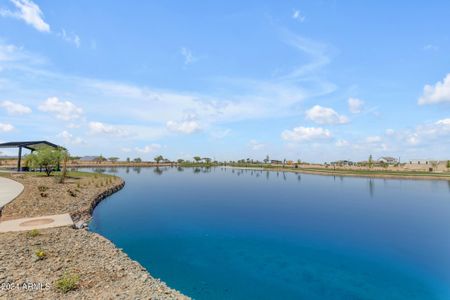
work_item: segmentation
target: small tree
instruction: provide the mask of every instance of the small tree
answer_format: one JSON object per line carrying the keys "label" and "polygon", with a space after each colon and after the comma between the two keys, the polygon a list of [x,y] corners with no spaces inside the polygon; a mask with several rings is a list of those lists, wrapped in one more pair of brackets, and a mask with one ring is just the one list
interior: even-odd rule
{"label": "small tree", "polygon": [[210,158],[207,157],[202,159],[208,164],[211,162],[211,158]]}
{"label": "small tree", "polygon": [[136,163],[141,163],[142,161],[142,159],[138,157],[139,158],[135,158],[133,161]]}
{"label": "small tree", "polygon": [[164,157],[161,155],[159,155],[155,157],[154,160],[158,165],[159,163],[160,162],[164,160]]}
{"label": "small tree", "polygon": [[117,162],[119,159],[118,157],[110,157],[107,159],[113,163]]}
{"label": "small tree", "polygon": [[370,155],[368,161],[369,167],[372,168],[373,164],[373,160],[372,155]]}
{"label": "small tree", "polygon": [[447,168],[450,168],[450,160],[448,160],[447,163]]}
{"label": "small tree", "polygon": [[197,163],[201,161],[201,157],[197,156],[193,157],[193,158]]}
{"label": "small tree", "polygon": [[130,158],[128,156],[126,159],[127,164],[128,163],[130,162]]}
{"label": "small tree", "polygon": [[180,164],[181,164],[185,161],[183,159],[179,159],[176,161]]}
{"label": "small tree", "polygon": [[265,157],[264,161],[266,164],[269,163],[270,160],[269,155],[266,155],[266,159]]}
{"label": "small tree", "polygon": [[62,159],[65,157],[68,158],[68,154],[67,151],[61,148],[43,147],[30,154],[28,160],[30,165],[34,168],[43,168],[47,176],[50,176],[53,171],[58,168]]}
{"label": "small tree", "polygon": [[107,160],[106,158],[101,155],[97,157],[93,160],[98,164],[102,164],[101,163]]}

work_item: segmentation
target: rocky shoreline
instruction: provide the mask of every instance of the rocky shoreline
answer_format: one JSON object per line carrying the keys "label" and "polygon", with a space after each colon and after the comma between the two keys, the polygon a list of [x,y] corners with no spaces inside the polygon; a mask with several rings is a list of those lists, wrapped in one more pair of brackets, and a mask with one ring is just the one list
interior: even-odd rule
{"label": "rocky shoreline", "polygon": [[[0,299],[190,299],[170,288],[158,279],[153,278],[140,264],[132,260],[112,243],[104,237],[84,229],[62,227],[36,231],[0,233]],[[68,213],[80,224],[88,221],[95,206],[109,195],[123,188],[125,183],[121,178],[104,175],[87,175],[79,173],[62,184],[57,183],[52,179],[30,175],[12,178],[24,184],[25,191],[4,208],[0,221],[3,220],[59,213]],[[68,285],[71,289],[64,289]]]}

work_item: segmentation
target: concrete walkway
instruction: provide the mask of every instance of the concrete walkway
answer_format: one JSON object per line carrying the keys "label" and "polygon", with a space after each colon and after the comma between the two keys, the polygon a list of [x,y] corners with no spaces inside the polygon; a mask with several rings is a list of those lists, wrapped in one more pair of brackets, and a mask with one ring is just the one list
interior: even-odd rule
{"label": "concrete walkway", "polygon": [[43,229],[56,227],[73,226],[73,222],[69,214],[63,214],[57,215],[44,216],[29,218],[16,219],[7,221],[0,222],[0,232],[22,231],[26,231],[36,229]]}
{"label": "concrete walkway", "polygon": [[24,187],[22,184],[10,179],[2,177],[0,177],[0,209],[8,203],[12,201],[14,199],[23,191]]}

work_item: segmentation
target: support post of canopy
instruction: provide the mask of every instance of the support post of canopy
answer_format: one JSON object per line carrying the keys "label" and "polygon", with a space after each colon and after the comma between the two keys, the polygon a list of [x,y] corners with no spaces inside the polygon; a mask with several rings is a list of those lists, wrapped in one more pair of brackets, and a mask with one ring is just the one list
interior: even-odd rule
{"label": "support post of canopy", "polygon": [[22,152],[22,148],[23,147],[19,146],[18,154],[18,158],[17,171],[20,172],[21,170],[21,162]]}

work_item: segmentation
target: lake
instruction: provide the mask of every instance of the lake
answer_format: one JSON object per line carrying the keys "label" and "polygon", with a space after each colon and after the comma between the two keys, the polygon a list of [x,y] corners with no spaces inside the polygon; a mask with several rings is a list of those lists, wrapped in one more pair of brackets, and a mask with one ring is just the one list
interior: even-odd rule
{"label": "lake", "polygon": [[328,176],[222,168],[119,168],[102,170],[122,177],[126,182],[124,189],[101,202],[94,212],[90,229],[106,237],[149,270],[154,277],[160,278],[170,286],[195,299],[450,299],[450,182],[443,181],[380,179]]}

